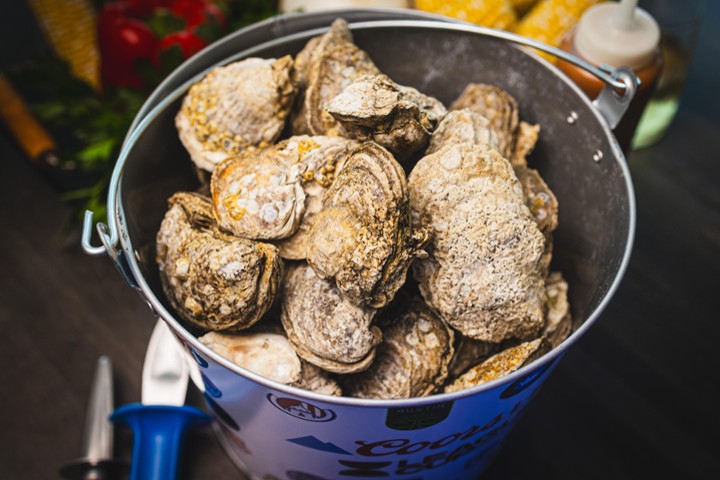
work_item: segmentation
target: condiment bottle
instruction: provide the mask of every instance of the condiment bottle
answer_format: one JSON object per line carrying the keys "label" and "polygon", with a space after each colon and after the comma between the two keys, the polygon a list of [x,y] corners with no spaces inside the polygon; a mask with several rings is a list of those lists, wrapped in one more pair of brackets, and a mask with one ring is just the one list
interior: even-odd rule
{"label": "condiment bottle", "polygon": [[[656,21],[645,11],[637,7],[637,0],[622,0],[618,2],[609,2],[598,4],[585,11],[577,25],[568,34],[561,45],[562,49],[597,66],[606,65],[614,67],[626,66],[632,68],[640,80],[641,84],[627,111],[614,132],[623,151],[628,153],[633,135],[643,111],[652,94],[662,67],[662,56],[659,48],[660,30]],[[582,69],[564,61],[558,61],[558,67],[565,73],[592,99],[596,98],[605,85],[603,81]]]}

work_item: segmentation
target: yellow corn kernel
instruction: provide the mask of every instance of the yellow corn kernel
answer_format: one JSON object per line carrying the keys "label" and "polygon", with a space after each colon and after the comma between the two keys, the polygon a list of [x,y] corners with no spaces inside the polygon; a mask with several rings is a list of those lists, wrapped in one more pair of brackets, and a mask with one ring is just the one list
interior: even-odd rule
{"label": "yellow corn kernel", "polygon": [[518,17],[520,17],[528,11],[538,0],[509,0],[514,9]]}
{"label": "yellow corn kernel", "polygon": [[72,73],[99,91],[101,87],[99,69],[100,60],[97,44],[94,9],[91,0],[27,0],[31,7],[44,33],[53,48],[59,56],[69,63]]}
{"label": "yellow corn kernel", "polygon": [[484,0],[456,1],[450,0],[415,0],[414,4],[417,9],[454,18],[487,27],[501,29],[508,29],[514,25],[517,19],[514,8],[509,0]]}
{"label": "yellow corn kernel", "polygon": [[[566,33],[576,24],[585,10],[591,6],[600,2],[602,0],[540,0],[517,25],[515,32],[519,34],[542,42],[552,46],[559,47]],[[549,60],[554,61],[554,57],[540,53]]]}

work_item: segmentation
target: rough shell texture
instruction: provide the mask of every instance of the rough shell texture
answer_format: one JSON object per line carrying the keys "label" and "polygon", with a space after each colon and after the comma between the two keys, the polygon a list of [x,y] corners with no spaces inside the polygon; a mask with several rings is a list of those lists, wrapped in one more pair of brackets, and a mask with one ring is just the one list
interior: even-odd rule
{"label": "rough shell texture", "polygon": [[327,104],[327,111],[338,120],[349,137],[364,141],[372,140],[391,151],[398,159],[405,158],[424,147],[435,128],[446,113],[445,107],[437,100],[422,94],[413,88],[398,85],[385,75],[366,75],[357,79]]}
{"label": "rough shell texture", "polygon": [[518,106],[517,101],[504,90],[496,86],[485,84],[478,84],[470,83],[461,95],[450,105],[450,110],[457,110],[466,108],[474,111],[486,117],[497,134],[499,142],[499,151],[505,158],[510,159],[515,147],[517,130],[519,121]]}
{"label": "rough shell texture", "polygon": [[220,163],[213,173],[211,181],[211,187],[214,210],[220,227],[238,236],[251,239],[276,239],[285,238],[293,234],[298,228],[305,209],[305,194],[300,181],[299,165],[278,153],[282,151],[282,146],[273,146],[257,153],[247,152],[235,157],[231,157]]}
{"label": "rough shell texture", "polygon": [[541,356],[549,350],[549,346],[542,337],[507,349],[491,357],[480,364],[472,368],[452,383],[444,388],[445,393],[455,392],[476,386],[507,375],[530,363]]}
{"label": "rough shell texture", "polygon": [[339,396],[343,394],[342,389],[335,379],[330,376],[327,372],[312,364],[301,359],[302,368],[299,380],[293,383],[292,386],[319,393],[330,395]]}
{"label": "rough shell texture", "polygon": [[277,248],[271,245],[235,237],[219,231],[212,222],[210,199],[197,194],[177,193],[169,201],[169,209],[164,218],[157,236],[157,260],[161,281],[167,298],[180,316],[193,325],[212,330],[238,330],[247,328],[259,320],[272,304],[282,273],[282,265]]}
{"label": "rough shell texture", "polygon": [[404,171],[387,150],[371,142],[367,142],[353,151],[326,195],[321,212],[316,217],[308,238],[307,260],[318,275],[324,278],[333,280],[343,295],[355,303],[379,308],[390,302],[397,291],[404,283],[408,267],[415,256],[424,255],[422,248],[427,240],[426,230],[421,229],[413,232],[411,228],[408,191]]}
{"label": "rough shell texture", "polygon": [[546,324],[543,331],[543,335],[548,341],[552,348],[556,347],[569,336],[573,328],[571,315],[567,296],[568,294],[568,285],[560,272],[552,272],[546,280],[547,302]]}
{"label": "rough shell texture", "polygon": [[545,293],[541,260],[546,242],[523,202],[522,189],[509,162],[494,150],[467,143],[446,147],[420,160],[411,173],[409,181],[413,223],[431,228],[431,242],[427,248],[429,256],[414,263],[414,274],[425,301],[454,328],[465,335],[478,340],[497,342],[510,338],[530,338],[538,333],[544,322]]}
{"label": "rough shell texture", "polygon": [[291,120],[292,134],[337,135],[343,133],[336,121],[325,109],[329,101],[356,79],[364,75],[375,75],[380,73],[368,55],[354,44],[347,23],[341,19],[337,19],[325,35],[310,40],[304,49],[298,54],[297,81],[302,86],[298,101],[298,107]]}
{"label": "rough shell texture", "polygon": [[453,332],[440,318],[429,310],[421,301],[416,299],[408,311],[398,318],[384,318],[383,323],[383,340],[377,349],[376,359],[368,370],[355,375],[346,376],[341,379],[346,394],[353,397],[390,399],[395,398],[408,398],[428,395],[436,391],[442,384],[447,376],[447,366],[453,354]]}
{"label": "rough shell texture", "polygon": [[534,149],[537,143],[540,131],[540,125],[536,124],[530,124],[521,120],[518,128],[515,146],[512,154],[509,159],[514,168],[517,168],[521,166],[527,166],[527,157]]}
{"label": "rough shell texture", "polygon": [[548,238],[557,227],[558,223],[558,202],[553,192],[545,182],[537,170],[523,166],[517,166],[515,170],[516,175],[522,186],[524,200],[526,205],[530,211],[534,220],[543,234]]}
{"label": "rough shell texture", "polygon": [[341,296],[339,290],[329,281],[319,278],[305,262],[288,266],[285,277],[282,304],[281,320],[290,341],[297,352],[303,359],[325,370],[340,373],[350,373],[363,370],[369,366],[375,356],[375,348],[382,338],[379,328],[370,325],[376,312],[370,308],[357,306]]}
{"label": "rough shell texture", "polygon": [[298,381],[301,375],[301,361],[286,338],[281,335],[270,333],[257,333],[227,334],[215,332],[210,332],[199,338],[200,341],[221,356],[240,366],[269,379],[285,384],[291,384]]}
{"label": "rough shell texture", "polygon": [[317,392],[332,395],[341,395],[340,387],[334,379],[330,378],[328,374],[314,366],[300,359],[285,336],[274,333],[255,333],[227,334],[215,332],[210,332],[199,338],[201,342],[223,357],[240,366],[269,379],[282,383]]}
{"label": "rough shell texture", "polygon": [[428,155],[437,151],[446,146],[455,144],[470,143],[498,150],[499,148],[499,142],[497,134],[490,124],[489,120],[482,115],[469,109],[460,109],[448,113],[440,123],[431,138],[425,154]]}
{"label": "rough shell texture", "polygon": [[268,59],[250,58],[215,69],[189,90],[176,117],[176,123],[180,138],[196,166],[207,171],[212,171],[216,165],[229,156],[235,155],[247,148],[265,146],[275,141],[282,131],[296,93],[296,86],[292,79],[293,61],[289,55],[279,59]]}
{"label": "rough shell texture", "polygon": [[461,335],[456,335],[456,341],[455,352],[448,368],[448,379],[456,379],[471,367],[477,365],[496,353],[501,349],[500,344],[480,341],[469,338]]}
{"label": "rough shell texture", "polygon": [[247,152],[223,161],[213,173],[211,184],[214,209],[220,227],[236,235],[253,239],[288,239],[280,244],[281,254],[285,258],[304,259],[307,233],[315,215],[320,209],[326,190],[345,161],[351,149],[357,146],[357,142],[340,137],[310,136],[294,136],[259,152]]}
{"label": "rough shell texture", "polygon": [[351,150],[358,146],[357,142],[341,137],[315,136],[297,136],[280,143],[287,152],[295,156],[300,167],[300,180],[305,195],[304,212],[297,231],[291,236],[278,243],[281,256],[287,259],[300,260],[306,258],[308,232],[321,208],[328,188],[344,165]]}

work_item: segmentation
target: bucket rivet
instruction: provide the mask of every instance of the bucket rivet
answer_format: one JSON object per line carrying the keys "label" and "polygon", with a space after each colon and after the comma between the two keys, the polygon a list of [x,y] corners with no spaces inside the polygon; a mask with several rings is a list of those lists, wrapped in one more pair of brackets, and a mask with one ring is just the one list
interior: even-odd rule
{"label": "bucket rivet", "polygon": [[593,156],[594,157],[592,157],[595,162],[599,162],[602,160],[603,156],[603,155],[602,151],[598,150],[597,150]]}
{"label": "bucket rivet", "polygon": [[575,124],[576,121],[578,117],[577,113],[575,111],[571,111],[570,115],[566,119],[568,124],[572,125]]}

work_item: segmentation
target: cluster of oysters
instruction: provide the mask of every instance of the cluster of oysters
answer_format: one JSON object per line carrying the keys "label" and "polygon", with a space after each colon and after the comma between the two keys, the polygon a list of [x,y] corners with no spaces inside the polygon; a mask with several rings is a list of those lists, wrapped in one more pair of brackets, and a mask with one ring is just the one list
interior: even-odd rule
{"label": "cluster of oysters", "polygon": [[190,89],[175,120],[180,137],[196,167],[211,182],[199,191],[174,194],[157,236],[157,260],[165,294],[181,319],[206,332],[199,340],[229,360],[275,381],[327,394],[372,398],[406,398],[464,389],[513,372],[559,344],[572,330],[566,283],[559,272],[550,272],[552,233],[557,225],[557,199],[537,172],[525,161],[537,141],[540,126],[519,121],[517,101],[499,87],[472,83],[450,107],[382,74],[367,54],[355,45],[345,20],[338,19],[326,34],[312,39],[295,58],[265,59],[251,58],[215,69]]}

